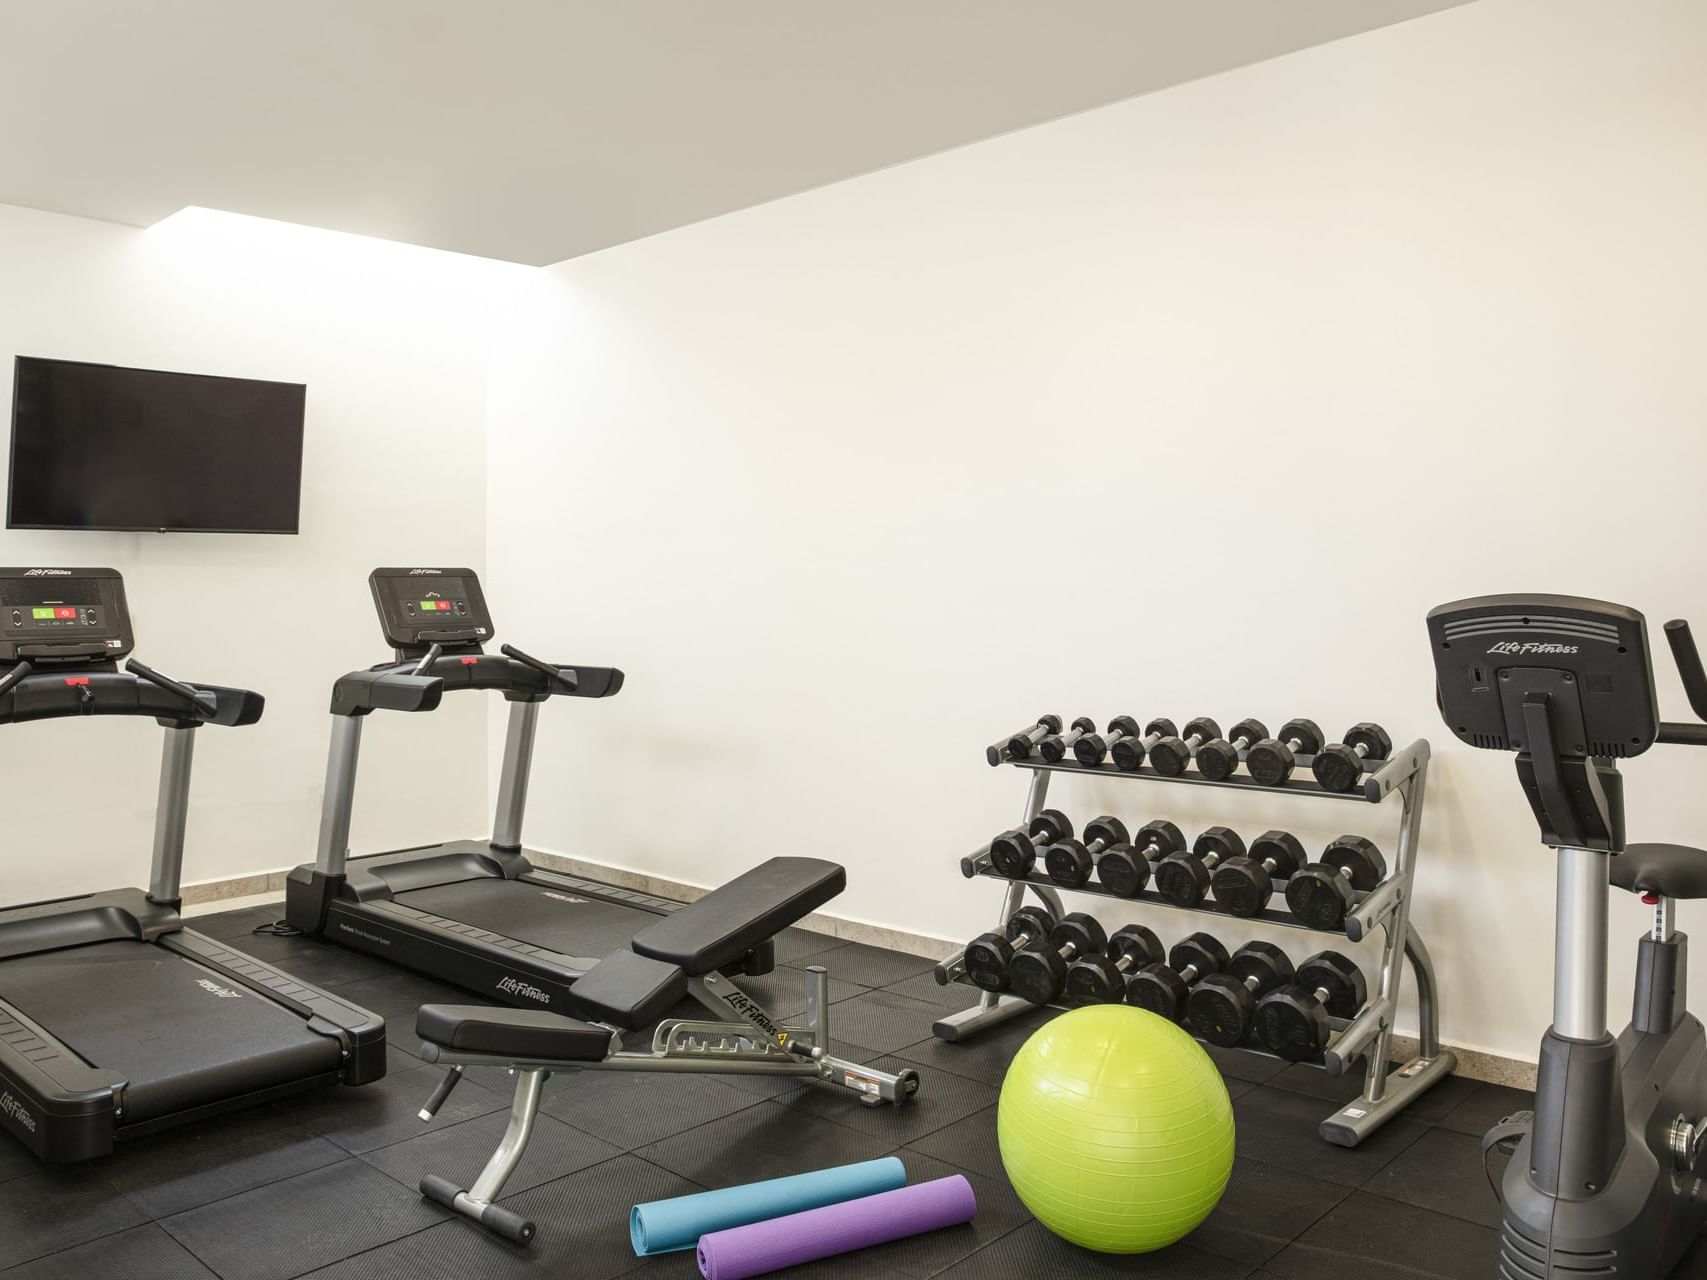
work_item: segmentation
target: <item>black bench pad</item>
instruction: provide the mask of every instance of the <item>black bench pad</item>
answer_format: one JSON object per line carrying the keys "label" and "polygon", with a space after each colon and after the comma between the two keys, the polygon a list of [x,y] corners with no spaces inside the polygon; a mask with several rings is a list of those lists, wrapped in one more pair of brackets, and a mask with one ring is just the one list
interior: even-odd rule
{"label": "black bench pad", "polygon": [[613,1046],[611,1031],[547,1011],[506,1009],[483,1006],[459,1006],[428,1004],[418,1010],[416,1029],[421,1040],[449,1049],[527,1060],[601,1061],[609,1055]]}
{"label": "black bench pad", "polygon": [[1675,844],[1640,843],[1628,845],[1623,853],[1611,859],[1610,880],[1615,887],[1636,893],[1652,893],[1672,899],[1696,899],[1707,897],[1707,851]]}
{"label": "black bench pad", "polygon": [[631,945],[635,953],[678,966],[689,975],[702,975],[724,967],[839,894],[846,885],[845,869],[837,863],[802,857],[779,857],[770,859],[634,935]]}
{"label": "black bench pad", "polygon": [[651,1025],[661,1018],[687,993],[687,979],[681,967],[642,956],[628,950],[620,950],[603,959],[572,985],[570,996],[580,1010],[590,1016],[625,1028],[634,1029]]}

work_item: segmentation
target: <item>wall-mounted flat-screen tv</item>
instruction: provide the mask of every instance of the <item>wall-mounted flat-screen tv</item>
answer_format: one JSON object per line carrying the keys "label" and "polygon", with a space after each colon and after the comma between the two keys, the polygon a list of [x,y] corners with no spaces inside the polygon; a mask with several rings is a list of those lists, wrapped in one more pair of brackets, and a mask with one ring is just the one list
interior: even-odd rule
{"label": "wall-mounted flat-screen tv", "polygon": [[8,528],[269,533],[298,533],[306,387],[299,384],[159,371],[18,356],[15,369],[7,524]]}

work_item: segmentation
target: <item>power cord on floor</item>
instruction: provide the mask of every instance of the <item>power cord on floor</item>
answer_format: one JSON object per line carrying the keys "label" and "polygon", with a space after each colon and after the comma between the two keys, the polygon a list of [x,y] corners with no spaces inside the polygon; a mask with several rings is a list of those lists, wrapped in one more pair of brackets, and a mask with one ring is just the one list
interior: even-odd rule
{"label": "power cord on floor", "polygon": [[1520,1140],[1529,1133],[1533,1125],[1534,1115],[1533,1111],[1524,1111],[1507,1116],[1485,1134],[1481,1143],[1484,1172],[1496,1200],[1503,1202],[1500,1187],[1493,1175],[1489,1161],[1490,1152],[1497,1150],[1509,1159],[1513,1155]]}
{"label": "power cord on floor", "polygon": [[284,937],[297,937],[304,936],[303,931],[288,924],[284,919],[261,924],[252,929],[252,935],[258,935]]}

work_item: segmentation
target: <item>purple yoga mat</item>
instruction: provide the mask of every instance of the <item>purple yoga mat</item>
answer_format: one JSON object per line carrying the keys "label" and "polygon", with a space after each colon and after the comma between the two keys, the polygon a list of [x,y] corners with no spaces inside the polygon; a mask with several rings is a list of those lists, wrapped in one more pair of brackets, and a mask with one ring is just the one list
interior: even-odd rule
{"label": "purple yoga mat", "polygon": [[776,1270],[970,1221],[976,1212],[975,1193],[965,1177],[956,1175],[762,1222],[711,1233],[700,1238],[697,1257],[704,1280],[742,1280]]}

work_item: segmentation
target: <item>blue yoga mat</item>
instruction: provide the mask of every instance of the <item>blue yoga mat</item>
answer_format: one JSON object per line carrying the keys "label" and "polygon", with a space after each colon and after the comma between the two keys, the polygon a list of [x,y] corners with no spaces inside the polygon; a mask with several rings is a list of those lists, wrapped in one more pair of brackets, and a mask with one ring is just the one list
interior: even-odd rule
{"label": "blue yoga mat", "polygon": [[897,1189],[906,1185],[906,1172],[899,1158],[886,1158],[633,1206],[630,1224],[632,1245],[638,1257],[694,1249],[702,1235]]}

